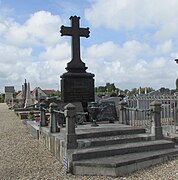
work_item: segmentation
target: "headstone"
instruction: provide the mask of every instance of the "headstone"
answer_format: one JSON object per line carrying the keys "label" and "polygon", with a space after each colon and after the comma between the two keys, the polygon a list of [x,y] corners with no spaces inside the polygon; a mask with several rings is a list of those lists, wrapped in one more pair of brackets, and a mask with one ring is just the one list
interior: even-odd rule
{"label": "headstone", "polygon": [[141,94],[141,87],[139,87],[139,91],[138,94]]}
{"label": "headstone", "polygon": [[25,78],[25,82],[22,86],[22,97],[23,101],[22,99],[23,103],[22,101],[22,106],[25,107],[26,96],[27,88],[27,83]]}
{"label": "headstone", "polygon": [[23,107],[27,108],[27,107],[32,105],[33,104],[32,101],[30,89],[30,84],[28,81],[27,86],[26,95],[25,106]]}
{"label": "headstone", "polygon": [[99,104],[100,112],[97,117],[97,120],[100,121],[106,121],[113,122],[117,120],[117,115],[116,111],[115,102],[113,101],[104,101],[106,102],[102,102]]}
{"label": "headstone", "polygon": [[[114,103],[115,110],[117,114],[116,115],[118,118],[119,114],[119,106],[120,102],[122,99],[122,97],[109,97],[105,99],[102,99],[98,102],[102,104],[102,103],[106,103],[107,104],[108,102],[108,105],[111,101],[111,104]],[[113,111],[114,113],[114,110]]]}
{"label": "headstone", "polygon": [[8,103],[12,102],[13,100],[14,92],[15,94],[14,86],[5,86],[5,102]]}
{"label": "headstone", "polygon": [[89,28],[80,28],[79,23],[79,19],[81,18],[76,16],[72,16],[70,17],[71,23],[71,27],[69,27],[61,26],[61,31],[60,31],[62,36],[72,36],[72,60],[68,63],[66,68],[67,72],[62,75],[61,78],[61,100],[66,103],[77,102],[81,102],[85,110],[87,109],[87,103],[90,102],[94,101],[94,74],[86,72],[87,67],[86,67],[84,61],[83,63],[80,57],[80,37],[84,37],[88,38],[89,36]]}

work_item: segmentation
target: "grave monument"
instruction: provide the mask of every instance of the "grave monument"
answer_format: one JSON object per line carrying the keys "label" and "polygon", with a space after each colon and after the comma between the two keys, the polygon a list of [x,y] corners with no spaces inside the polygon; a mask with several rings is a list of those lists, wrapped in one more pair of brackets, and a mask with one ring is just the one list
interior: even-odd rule
{"label": "grave monument", "polygon": [[25,105],[24,108],[28,108],[27,107],[32,105],[33,104],[31,96],[30,85],[29,81],[27,84],[26,93]]}
{"label": "grave monument", "polygon": [[22,96],[23,102],[22,103],[22,107],[25,107],[26,98],[27,92],[26,94],[27,90],[27,83],[25,78],[25,81],[23,85],[22,86]]}
{"label": "grave monument", "polygon": [[61,26],[61,36],[71,36],[72,38],[72,60],[68,63],[66,68],[67,72],[62,75],[61,78],[61,99],[62,101],[67,103],[76,102],[81,102],[84,108],[86,111],[87,103],[95,100],[94,97],[94,74],[86,72],[87,67],[86,67],[84,62],[82,62],[80,55],[80,37],[84,37],[88,38],[90,33],[89,28],[80,28],[79,23],[79,19],[81,18],[76,16],[72,16],[70,17],[71,23],[71,27],[69,27]]}

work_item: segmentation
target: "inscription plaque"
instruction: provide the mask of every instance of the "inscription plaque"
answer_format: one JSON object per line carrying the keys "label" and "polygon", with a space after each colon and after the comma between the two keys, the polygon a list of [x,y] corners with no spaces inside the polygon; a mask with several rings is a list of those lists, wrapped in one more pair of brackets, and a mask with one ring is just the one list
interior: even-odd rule
{"label": "inscription plaque", "polygon": [[62,93],[62,97],[61,95],[62,101],[67,102],[78,102],[76,101],[83,102],[88,102],[93,101],[94,97],[94,90],[93,92],[94,86],[94,82],[93,78],[66,78],[61,81]]}

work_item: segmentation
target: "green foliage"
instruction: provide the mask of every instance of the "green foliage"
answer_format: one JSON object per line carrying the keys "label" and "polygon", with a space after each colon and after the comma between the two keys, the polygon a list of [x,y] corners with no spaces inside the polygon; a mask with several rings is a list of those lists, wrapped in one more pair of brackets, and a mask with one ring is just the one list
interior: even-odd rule
{"label": "green foliage", "polygon": [[115,83],[106,83],[106,87],[105,85],[107,92],[113,92],[117,89],[116,88],[114,84]]}
{"label": "green foliage", "polygon": [[[104,95],[117,96],[117,92],[120,92],[121,95],[135,95],[139,93],[139,89],[135,88],[134,87],[131,91],[127,90],[129,89],[121,90],[117,88],[116,88],[114,83],[106,83],[106,85],[104,86],[95,87],[95,93],[98,95]],[[151,87],[146,87],[142,88],[140,86],[140,90],[141,94],[145,94],[145,88],[146,88],[147,93],[154,91],[155,90]],[[178,80],[177,83],[178,85]]]}
{"label": "green foliage", "polygon": [[104,86],[98,86],[100,87],[96,88],[96,92],[106,92],[106,87]]}
{"label": "green foliage", "polygon": [[[145,94],[145,88],[146,88],[147,93],[154,91],[154,89],[150,87],[144,87],[144,88],[140,88],[140,90],[141,94]],[[139,93],[139,89],[135,88],[133,88],[130,92],[129,94],[131,95],[135,95]]]}
{"label": "green foliage", "polygon": [[114,84],[115,83],[106,83],[106,85],[104,86],[95,87],[95,93],[98,95],[108,95],[117,96],[117,93],[116,95],[115,90],[117,90],[117,89]]}
{"label": "green foliage", "polygon": [[147,93],[154,91],[155,90],[151,87],[146,87],[147,89]]}
{"label": "green foliage", "polygon": [[133,95],[138,94],[138,89],[137,88],[134,88],[130,91],[130,95]]}
{"label": "green foliage", "polygon": [[5,98],[5,94],[0,94],[0,103],[4,103]]}
{"label": "green foliage", "polygon": [[30,111],[28,114],[28,119],[34,120],[35,116],[33,111]]}

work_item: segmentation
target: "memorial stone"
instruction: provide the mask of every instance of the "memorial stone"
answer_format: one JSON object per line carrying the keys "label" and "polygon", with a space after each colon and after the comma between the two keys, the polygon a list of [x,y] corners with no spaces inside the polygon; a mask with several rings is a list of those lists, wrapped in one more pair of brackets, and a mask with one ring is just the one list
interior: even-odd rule
{"label": "memorial stone", "polygon": [[27,90],[27,83],[25,78],[25,82],[22,86],[22,100],[23,98],[22,103],[22,107],[25,107],[26,96],[27,92],[26,94]]}
{"label": "memorial stone", "polygon": [[30,83],[27,83],[26,96],[25,104],[24,108],[28,108],[27,107],[32,105],[33,104],[31,96],[30,85]]}
{"label": "memorial stone", "polygon": [[117,115],[116,110],[115,103],[114,101],[110,101],[106,102],[108,101],[104,101],[99,104],[99,108],[101,109],[100,114],[99,112],[97,119],[98,117],[98,121],[106,121],[113,122],[117,120]]}
{"label": "memorial stone", "polygon": [[67,103],[72,102],[81,102],[85,110],[86,110],[87,106],[87,103],[90,102],[94,101],[94,74],[86,72],[87,67],[86,67],[84,61],[83,63],[80,57],[80,37],[84,37],[88,38],[89,36],[89,28],[80,28],[79,23],[79,19],[81,18],[76,16],[72,16],[70,17],[71,23],[71,27],[69,27],[61,26],[61,31],[60,31],[62,36],[72,36],[72,60],[68,63],[66,68],[67,72],[62,75],[61,78],[61,99],[62,101]]}

